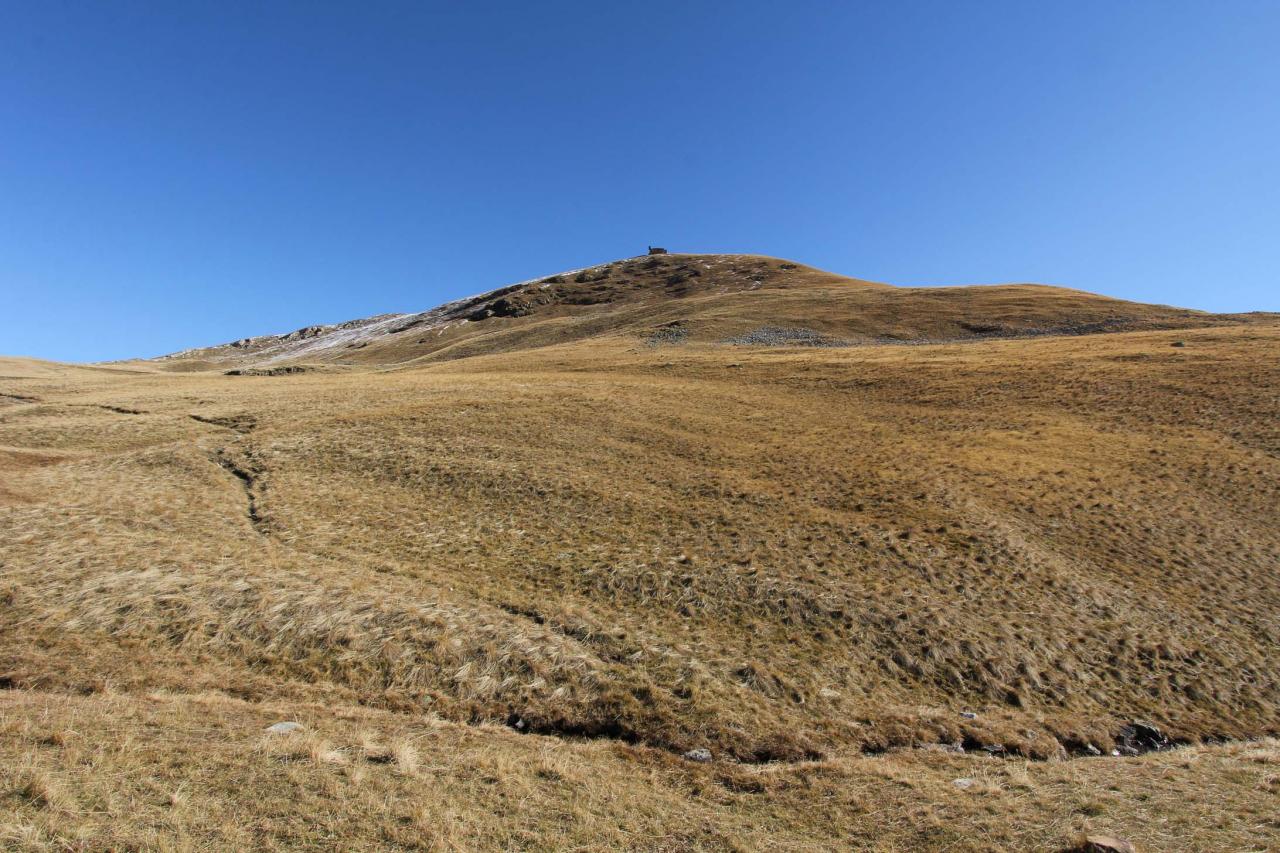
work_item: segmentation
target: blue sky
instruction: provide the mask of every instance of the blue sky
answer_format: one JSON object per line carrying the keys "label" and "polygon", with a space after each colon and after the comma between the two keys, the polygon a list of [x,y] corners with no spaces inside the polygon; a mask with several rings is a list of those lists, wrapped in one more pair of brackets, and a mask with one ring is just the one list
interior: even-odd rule
{"label": "blue sky", "polygon": [[1280,2],[1011,2],[283,3],[0,2],[0,353],[84,361],[141,356],[384,312],[417,310],[509,282],[641,252],[649,242],[680,251],[757,252],[787,257],[846,274],[906,285],[1036,281],[1209,310],[1280,309]]}

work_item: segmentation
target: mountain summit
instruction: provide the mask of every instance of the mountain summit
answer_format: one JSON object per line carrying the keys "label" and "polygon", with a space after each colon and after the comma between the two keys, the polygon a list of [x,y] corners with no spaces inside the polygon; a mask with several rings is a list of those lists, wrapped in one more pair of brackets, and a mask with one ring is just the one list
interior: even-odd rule
{"label": "mountain summit", "polygon": [[1217,324],[1223,318],[1197,311],[1134,303],[1063,288],[1025,284],[959,287],[898,287],[842,276],[784,259],[744,254],[659,254],[624,259],[519,282],[417,313],[379,315],[332,325],[312,325],[285,334],[251,337],[221,345],[184,351],[161,359],[169,369],[275,369],[307,363],[385,365],[444,360],[551,345],[603,335],[626,336],[648,343],[712,343],[820,345],[921,342],[1196,327]]}

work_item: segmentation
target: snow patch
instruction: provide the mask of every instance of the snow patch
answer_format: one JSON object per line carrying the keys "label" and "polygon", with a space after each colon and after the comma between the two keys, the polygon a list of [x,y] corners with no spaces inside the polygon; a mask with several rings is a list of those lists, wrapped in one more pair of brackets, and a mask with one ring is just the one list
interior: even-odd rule
{"label": "snow patch", "polygon": [[[305,359],[371,342],[390,335],[410,331],[420,334],[435,331],[439,336],[452,326],[464,326],[469,320],[456,314],[465,305],[490,297],[498,291],[537,285],[542,289],[550,286],[546,279],[556,277],[570,277],[612,265],[614,261],[532,278],[445,303],[424,312],[386,314],[329,325],[308,326],[285,334],[257,336],[215,346],[189,349],[159,357],[154,360],[169,360],[189,357],[224,362],[242,362],[246,357],[259,365],[270,365],[285,360]],[[703,262],[704,268],[711,268],[711,264]]]}

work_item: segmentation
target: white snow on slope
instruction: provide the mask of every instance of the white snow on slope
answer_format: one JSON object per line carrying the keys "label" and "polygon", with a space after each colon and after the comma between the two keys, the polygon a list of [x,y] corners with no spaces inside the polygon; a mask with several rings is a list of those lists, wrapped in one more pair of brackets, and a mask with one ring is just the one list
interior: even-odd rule
{"label": "white snow on slope", "polygon": [[595,270],[615,262],[608,262],[525,280],[445,303],[424,312],[385,314],[336,324],[312,326],[284,334],[258,336],[220,345],[190,349],[159,357],[155,361],[194,357],[216,362],[239,363],[249,360],[258,365],[267,366],[285,360],[313,358],[321,354],[373,341],[391,334],[399,328],[411,326],[416,333],[442,331],[451,324],[469,322],[455,313],[466,303],[491,296],[498,291],[543,283],[549,278],[577,276],[581,272]]}

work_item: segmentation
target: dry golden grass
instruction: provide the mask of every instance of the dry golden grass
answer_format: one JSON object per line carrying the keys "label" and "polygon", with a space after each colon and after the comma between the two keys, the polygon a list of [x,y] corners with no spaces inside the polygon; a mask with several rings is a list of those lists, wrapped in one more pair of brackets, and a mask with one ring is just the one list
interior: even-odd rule
{"label": "dry golden grass", "polygon": [[334,371],[353,365],[377,366],[418,364],[524,350],[610,335],[654,345],[676,341],[718,344],[766,327],[805,331],[829,343],[907,342],[1202,327],[1251,321],[1250,315],[1226,316],[1164,306],[1133,303],[1069,289],[1027,284],[966,287],[901,288],[841,276],[786,260],[756,255],[672,255],[626,259],[508,287],[421,314],[383,317],[374,334],[353,338],[340,332],[331,346],[324,326],[185,352],[162,363],[167,370],[238,369],[260,374],[289,369]]}
{"label": "dry golden grass", "polygon": [[[0,361],[0,836],[11,847],[188,849],[310,846],[340,849],[1061,849],[1086,828],[1132,837],[1144,849],[1266,849],[1275,840],[1280,719],[1280,361],[1280,325],[1209,318],[1205,328],[928,345],[798,349],[735,347],[699,340],[653,347],[642,330],[417,366],[262,376],[160,371],[148,364],[85,368]],[[1180,741],[1242,740],[1127,759],[1057,760],[1093,747],[1109,752],[1121,725],[1146,718]],[[286,718],[304,723],[303,733],[267,736],[264,726]],[[692,747],[714,753],[705,766],[678,757]],[[961,742],[970,754],[920,747]]]}
{"label": "dry golden grass", "polygon": [[[218,693],[153,693],[68,696],[18,690],[0,695],[0,847],[21,850],[385,849],[403,850],[575,849],[716,850],[1060,850],[1082,832],[1104,832],[1139,839],[1143,850],[1271,850],[1277,833],[1277,741],[1192,748],[1125,759],[1026,762],[917,750],[793,764],[698,766],[653,750],[604,741],[571,741],[359,707],[304,703],[250,703]],[[416,773],[365,749],[369,737],[398,742],[422,756]],[[290,717],[306,721],[304,733],[265,736],[264,726]]]}
{"label": "dry golden grass", "polygon": [[[1084,832],[1126,835],[1152,850],[1269,849],[1276,839],[1277,742],[1190,748],[1133,758],[1029,763],[937,752],[909,751],[777,765],[692,765],[657,751],[609,742],[574,742],[367,708],[305,703],[249,703],[217,693],[99,694],[77,697],[14,690],[0,697],[0,843],[15,849],[714,849],[1057,850]],[[421,754],[421,767],[411,774],[361,745],[370,736],[410,746]],[[306,721],[307,733],[264,736],[264,726],[293,717]]]}

